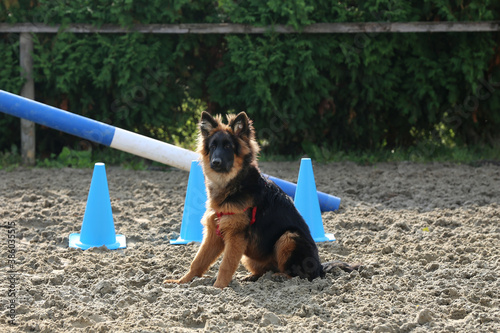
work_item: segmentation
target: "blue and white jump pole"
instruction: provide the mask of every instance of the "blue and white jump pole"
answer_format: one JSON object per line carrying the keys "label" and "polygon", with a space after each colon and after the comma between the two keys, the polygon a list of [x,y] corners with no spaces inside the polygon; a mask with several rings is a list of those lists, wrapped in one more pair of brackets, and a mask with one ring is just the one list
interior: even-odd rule
{"label": "blue and white jump pole", "polygon": [[[198,154],[192,151],[113,126],[53,107],[13,94],[0,90],[0,111],[10,115],[29,120],[36,123],[107,146],[148,159],[172,166],[186,171],[190,170],[192,160],[198,160]],[[340,203],[340,198],[317,191],[321,211],[329,211],[338,210]],[[268,176],[289,195],[293,198],[295,194],[296,184]]]}

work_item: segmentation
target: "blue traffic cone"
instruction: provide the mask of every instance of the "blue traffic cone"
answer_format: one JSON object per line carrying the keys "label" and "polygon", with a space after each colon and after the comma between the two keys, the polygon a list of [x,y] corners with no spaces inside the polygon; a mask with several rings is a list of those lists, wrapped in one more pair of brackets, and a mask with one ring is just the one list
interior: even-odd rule
{"label": "blue traffic cone", "polygon": [[182,221],[179,238],[170,240],[170,244],[186,244],[190,242],[201,242],[203,237],[203,228],[201,221],[206,209],[207,196],[203,172],[201,166],[198,161],[192,161],[189,175]]}
{"label": "blue traffic cone", "polygon": [[325,234],[322,220],[320,207],[316,188],[311,159],[309,158],[303,158],[301,161],[296,191],[294,201],[296,207],[310,228],[311,234],[315,242],[336,241],[334,234]]}
{"label": "blue traffic cone", "polygon": [[81,230],[81,233],[73,233],[69,235],[69,247],[79,248],[85,250],[92,247],[99,247],[104,245],[111,250],[126,247],[126,240],[124,235],[116,235],[114,225],[108,187],[105,167],[104,163],[96,163],[94,169]]}

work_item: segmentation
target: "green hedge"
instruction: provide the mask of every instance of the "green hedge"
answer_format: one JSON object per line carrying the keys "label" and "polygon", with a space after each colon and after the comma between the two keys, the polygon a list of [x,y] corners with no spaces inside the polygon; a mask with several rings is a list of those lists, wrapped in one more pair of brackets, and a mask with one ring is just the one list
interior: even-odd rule
{"label": "green hedge", "polygon": [[[11,34],[12,35],[0,35],[0,89],[17,93],[20,93],[23,82],[20,75],[19,54],[19,36]],[[20,127],[19,120],[15,119],[0,112],[0,131],[3,135],[0,135],[0,152],[11,149],[12,145],[19,146],[20,138]]]}
{"label": "green hedge", "polygon": [[[259,138],[267,152],[287,154],[313,150],[318,147],[330,149],[370,149],[384,147],[411,146],[427,140],[455,144],[491,142],[498,138],[500,98],[499,33],[345,34],[321,35],[269,33],[265,35],[206,35],[76,34],[64,33],[59,35],[37,34],[35,40],[36,99],[101,121],[180,144],[192,144],[196,120],[202,108],[214,113],[246,110],[255,121]],[[383,0],[351,1],[260,0],[238,1],[150,1],[146,4],[132,1],[91,1],[59,2],[40,0],[36,3],[29,1],[12,1],[0,3],[0,22],[82,23],[131,25],[137,23],[202,23],[227,22],[257,25],[288,24],[299,30],[305,25],[318,22],[338,22],[479,21],[500,19],[500,3],[493,0],[452,1],[438,0],[410,1]],[[1,35],[0,53],[0,88],[17,93],[20,89],[17,34]],[[14,118],[0,115],[0,130],[6,134],[0,138],[0,150],[7,149],[19,137]],[[50,131],[40,130],[38,135],[41,149],[53,150],[75,142],[71,137],[49,135]]]}

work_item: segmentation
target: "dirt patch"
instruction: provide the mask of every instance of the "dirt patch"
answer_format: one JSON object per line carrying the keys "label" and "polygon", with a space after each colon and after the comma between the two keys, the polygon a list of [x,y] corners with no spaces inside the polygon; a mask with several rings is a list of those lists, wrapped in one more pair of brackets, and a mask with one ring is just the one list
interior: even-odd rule
{"label": "dirt patch", "polygon": [[[499,290],[500,242],[500,167],[493,165],[471,166],[447,164],[380,164],[364,167],[349,163],[314,164],[317,189],[343,198],[340,211],[323,213],[324,230],[336,234],[337,242],[318,244],[322,261],[338,259],[364,263],[364,270],[350,274],[336,270],[311,282],[295,278],[284,282],[267,274],[256,282],[242,282],[247,271],[240,267],[229,287],[223,290],[212,287],[220,260],[205,276],[183,286],[162,284],[163,279],[180,277],[187,269],[198,248],[199,244],[169,245],[169,238],[175,238],[180,229],[188,173],[175,170],[164,172],[131,171],[108,167],[107,173],[116,231],[127,238],[127,249],[111,251],[99,247],[85,251],[68,248],[68,235],[80,229],[93,170],[18,169],[11,172],[0,171],[1,266],[0,297],[3,306],[0,321],[0,331],[71,332],[181,332],[202,331],[225,332],[279,332],[330,331],[416,332],[433,331],[490,332],[500,330]],[[262,171],[290,181],[296,181],[299,163],[261,163]],[[15,262],[8,263],[8,235],[15,235]],[[14,295],[9,291],[11,270],[15,270]],[[15,310],[15,327],[8,325],[10,308]]]}

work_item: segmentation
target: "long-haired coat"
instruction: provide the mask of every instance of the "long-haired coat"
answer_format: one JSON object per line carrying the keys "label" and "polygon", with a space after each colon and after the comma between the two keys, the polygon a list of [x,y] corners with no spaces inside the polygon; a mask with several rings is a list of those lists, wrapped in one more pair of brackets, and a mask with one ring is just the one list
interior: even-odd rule
{"label": "long-haired coat", "polygon": [[[311,280],[315,278],[324,276],[324,269],[319,259],[317,247],[304,220],[295,207],[290,197],[271,181],[260,173],[257,163],[259,147],[255,139],[255,132],[251,121],[244,112],[227,116],[227,124],[223,123],[220,116],[215,118],[203,111],[199,125],[200,131],[198,149],[205,178],[208,196],[207,209],[202,219],[204,234],[201,246],[192,263],[188,272],[178,280],[168,280],[164,282],[187,283],[195,277],[203,275],[219,256],[224,254],[214,286],[221,288],[228,286],[240,262],[252,273],[245,279],[255,281],[269,270],[290,277],[297,276]],[[332,264],[350,272],[358,267],[339,262]]]}

